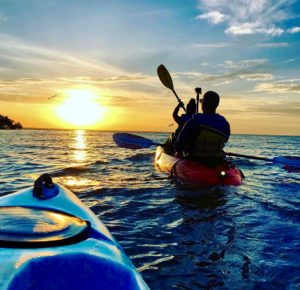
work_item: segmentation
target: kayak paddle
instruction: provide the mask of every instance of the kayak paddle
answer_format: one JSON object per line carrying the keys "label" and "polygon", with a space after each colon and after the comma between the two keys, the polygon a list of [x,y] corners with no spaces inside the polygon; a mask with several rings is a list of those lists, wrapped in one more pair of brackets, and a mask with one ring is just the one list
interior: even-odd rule
{"label": "kayak paddle", "polygon": [[288,171],[293,172],[300,172],[300,157],[294,156],[282,156],[271,158],[260,157],[256,156],[240,154],[227,152],[228,153],[224,153],[228,156],[231,156],[244,158],[257,160],[261,160],[271,162],[276,164],[280,164],[285,169]]}
{"label": "kayak paddle", "polygon": [[151,147],[153,145],[162,146],[163,144],[156,143],[154,142],[150,139],[140,136],[128,133],[117,133],[113,134],[113,139],[116,144],[120,147],[131,149],[142,149]]}
{"label": "kayak paddle", "polygon": [[[157,71],[158,76],[163,85],[168,88],[173,92],[179,103],[183,103],[179,97],[178,96],[174,88],[173,82],[171,76],[166,67],[162,64],[158,66]],[[185,112],[186,110],[183,104],[183,108]]]}
{"label": "kayak paddle", "polygon": [[[131,149],[141,149],[148,148],[154,145],[159,146],[163,146],[164,144],[154,142],[150,139],[140,136],[134,134],[126,133],[114,133],[113,138],[114,142],[120,147]],[[243,158],[259,160],[267,161],[275,164],[279,164],[288,171],[296,172],[300,171],[300,157],[294,156],[282,156],[271,158],[260,157],[240,154],[227,152],[226,155],[229,156],[239,157]]]}

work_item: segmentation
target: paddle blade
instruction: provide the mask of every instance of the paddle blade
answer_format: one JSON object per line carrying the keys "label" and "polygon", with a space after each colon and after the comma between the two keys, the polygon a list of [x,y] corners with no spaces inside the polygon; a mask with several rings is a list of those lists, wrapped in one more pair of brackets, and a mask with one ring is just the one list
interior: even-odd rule
{"label": "paddle blade", "polygon": [[139,149],[148,148],[154,144],[151,140],[143,137],[128,133],[116,133],[113,135],[113,139],[116,144],[120,147],[131,149]]}
{"label": "paddle blade", "polygon": [[174,90],[173,82],[171,76],[166,68],[163,64],[162,64],[158,66],[157,71],[158,76],[163,85],[168,88],[172,90]]}
{"label": "paddle blade", "polygon": [[279,164],[281,164],[283,168],[289,172],[300,172],[300,157],[296,156],[279,156],[281,157],[277,157],[273,158],[273,162]]}

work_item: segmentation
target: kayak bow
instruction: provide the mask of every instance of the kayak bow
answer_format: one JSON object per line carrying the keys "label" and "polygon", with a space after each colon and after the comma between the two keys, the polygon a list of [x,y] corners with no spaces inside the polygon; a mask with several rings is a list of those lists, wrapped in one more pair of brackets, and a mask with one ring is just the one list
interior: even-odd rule
{"label": "kayak bow", "polygon": [[122,249],[99,219],[71,192],[62,186],[54,183],[53,184],[51,178],[32,187],[0,198],[0,256],[3,264],[0,270],[0,289],[22,290],[53,289],[70,289],[74,290],[91,289],[149,289],[144,281]]}

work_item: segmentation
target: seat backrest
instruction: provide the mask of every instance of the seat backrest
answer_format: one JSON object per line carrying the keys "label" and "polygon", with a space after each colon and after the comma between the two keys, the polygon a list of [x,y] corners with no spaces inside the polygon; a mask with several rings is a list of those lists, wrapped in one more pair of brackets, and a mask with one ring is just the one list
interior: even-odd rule
{"label": "seat backrest", "polygon": [[194,141],[194,145],[192,154],[194,157],[201,158],[219,157],[223,157],[224,155],[223,149],[225,145],[225,139],[226,141],[224,134],[221,132],[212,128],[204,126],[200,126],[199,130]]}

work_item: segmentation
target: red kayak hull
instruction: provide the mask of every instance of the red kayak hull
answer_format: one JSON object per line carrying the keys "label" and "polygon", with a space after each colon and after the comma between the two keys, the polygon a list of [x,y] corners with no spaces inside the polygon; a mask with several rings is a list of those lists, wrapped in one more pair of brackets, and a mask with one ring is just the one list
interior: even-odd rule
{"label": "red kayak hull", "polygon": [[197,183],[204,185],[230,185],[237,186],[241,185],[244,177],[242,172],[231,162],[226,160],[217,166],[212,168],[195,161],[177,158],[173,156],[167,154],[161,146],[158,146],[156,152],[155,159],[155,163],[158,169],[176,179],[183,181]]}

